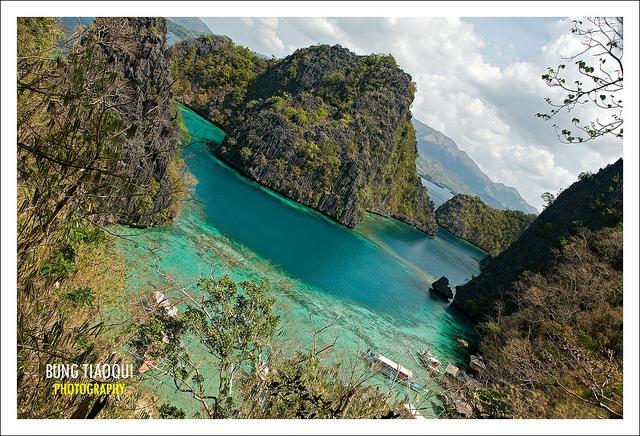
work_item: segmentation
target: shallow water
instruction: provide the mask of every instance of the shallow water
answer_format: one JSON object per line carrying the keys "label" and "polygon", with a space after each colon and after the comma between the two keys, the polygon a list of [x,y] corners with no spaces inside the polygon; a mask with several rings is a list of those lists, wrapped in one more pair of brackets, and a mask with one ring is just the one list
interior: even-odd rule
{"label": "shallow water", "polygon": [[[470,325],[458,312],[426,294],[431,282],[445,274],[453,284],[462,283],[479,272],[479,261],[487,254],[442,230],[433,238],[393,219],[370,215],[354,230],[339,225],[316,212],[284,198],[246,179],[217,159],[200,140],[220,141],[222,132],[189,110],[182,109],[183,117],[193,141],[183,152],[188,168],[198,181],[194,189],[195,203],[185,205],[183,212],[173,224],[141,232],[122,247],[131,264],[128,285],[131,293],[145,293],[157,287],[167,287],[150,264],[156,256],[149,256],[148,248],[157,249],[160,270],[187,286],[192,286],[201,275],[229,273],[237,279],[252,278],[265,279],[277,299],[276,311],[281,318],[282,331],[278,339],[280,343],[296,349],[311,347],[314,329],[333,323],[317,340],[336,343],[327,358],[339,360],[355,358],[358,352],[371,348],[415,371],[419,381],[428,377],[415,361],[415,351],[429,347],[442,361],[463,365],[469,356],[455,341],[456,337],[475,338]],[[171,386],[162,389],[169,393]]]}

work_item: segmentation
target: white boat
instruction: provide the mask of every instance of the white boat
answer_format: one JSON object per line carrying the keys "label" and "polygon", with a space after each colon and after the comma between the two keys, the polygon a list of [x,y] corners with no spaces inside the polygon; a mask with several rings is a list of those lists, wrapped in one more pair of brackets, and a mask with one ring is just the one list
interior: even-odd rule
{"label": "white boat", "polygon": [[418,354],[419,359],[422,364],[428,369],[432,371],[439,371],[440,362],[430,351],[426,350]]}
{"label": "white boat", "polygon": [[362,354],[363,358],[371,362],[371,369],[377,372],[384,374],[395,382],[399,383],[418,391],[424,389],[424,386],[417,383],[412,380],[414,374],[412,371],[402,366],[388,358],[380,354],[368,350]]}
{"label": "white boat", "polygon": [[165,309],[166,313],[169,317],[175,317],[178,313],[178,308],[172,304],[171,304],[169,300],[164,293],[156,290],[153,294],[153,297],[157,306]]}
{"label": "white boat", "polygon": [[445,373],[450,375],[454,377],[457,377],[460,371],[460,369],[454,365],[450,363],[449,363],[445,369]]}
{"label": "white boat", "polygon": [[456,338],[456,342],[460,344],[461,346],[465,348],[465,349],[469,347],[468,341],[462,338]]}

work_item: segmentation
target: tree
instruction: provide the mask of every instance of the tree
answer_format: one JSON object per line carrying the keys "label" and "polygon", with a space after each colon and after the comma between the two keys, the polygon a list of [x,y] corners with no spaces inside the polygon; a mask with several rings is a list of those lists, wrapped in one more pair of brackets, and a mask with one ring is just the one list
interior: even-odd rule
{"label": "tree", "polygon": [[[237,283],[227,276],[217,278],[211,277],[198,280],[199,296],[191,296],[186,288],[179,288],[186,298],[184,313],[169,317],[165,310],[156,310],[151,318],[138,326],[129,343],[135,355],[142,360],[150,360],[155,362],[151,377],[168,376],[179,391],[189,394],[199,406],[195,416],[211,419],[234,418],[386,418],[407,417],[407,413],[400,403],[393,401],[393,390],[384,392],[364,384],[375,374],[365,368],[353,366],[347,368],[341,363],[326,366],[319,355],[332,347],[335,343],[316,345],[316,336],[334,324],[315,330],[313,346],[307,351],[293,351],[282,344],[274,345],[272,339],[278,325],[278,317],[272,313],[274,299],[266,293],[265,283],[249,281]],[[179,411],[170,404],[163,404],[159,411],[161,416],[175,416]],[[207,361],[206,379],[204,370],[199,365]],[[199,351],[194,345],[197,340],[202,346]]]}
{"label": "tree", "polygon": [[548,207],[555,201],[556,197],[553,193],[549,192],[544,192],[541,196],[545,204],[544,205],[545,210]]}
{"label": "tree", "polygon": [[[162,359],[166,362],[169,374],[178,390],[189,394],[202,405],[202,415],[210,419],[235,417],[237,408],[233,399],[233,382],[242,371],[259,370],[266,347],[273,336],[278,319],[271,310],[275,300],[266,294],[265,283],[257,284],[251,281],[237,283],[227,276],[218,279],[204,278],[199,280],[198,287],[202,293],[200,301],[193,298],[181,317],[168,316],[162,309],[147,323],[140,325],[130,342],[137,355],[145,359],[151,358],[155,361]],[[206,381],[194,354],[184,343],[187,336],[196,338],[213,359],[211,361],[216,370],[217,387]]]}
{"label": "tree", "polygon": [[[176,162],[178,128],[171,114],[171,92],[168,68],[159,63],[157,74],[131,76],[140,57],[154,46],[163,50],[165,36],[154,34],[152,23],[161,24],[165,18],[98,18],[87,28],[65,35],[57,18],[19,17],[17,23],[17,295],[17,409],[20,418],[57,418],[104,415],[122,399],[134,401],[130,394],[117,398],[51,396],[53,378],[46,379],[42,370],[46,363],[78,364],[115,361],[122,338],[113,333],[120,327],[105,324],[101,306],[125,287],[118,255],[99,229],[102,224],[117,221],[130,223],[127,218],[167,217],[173,202],[157,200],[179,198],[169,162]],[[123,407],[114,412],[120,418],[134,409]],[[146,146],[154,140],[161,146],[151,150]],[[163,168],[161,176],[152,170]]]}
{"label": "tree", "polygon": [[612,135],[618,139],[623,139],[623,102],[622,98],[623,82],[623,18],[607,18],[597,17],[573,21],[571,32],[579,38],[583,48],[577,53],[562,60],[572,62],[578,67],[576,71],[568,70],[565,63],[560,64],[555,68],[549,67],[546,74],[541,76],[549,87],[561,89],[565,97],[556,102],[549,97],[544,99],[553,109],[548,113],[537,113],[536,116],[546,121],[556,118],[561,112],[571,113],[576,107],[586,105],[596,109],[598,114],[595,119],[585,120],[573,116],[570,123],[578,130],[574,132],[570,126],[561,127],[557,124],[553,125],[562,143],[581,143],[606,135]]}

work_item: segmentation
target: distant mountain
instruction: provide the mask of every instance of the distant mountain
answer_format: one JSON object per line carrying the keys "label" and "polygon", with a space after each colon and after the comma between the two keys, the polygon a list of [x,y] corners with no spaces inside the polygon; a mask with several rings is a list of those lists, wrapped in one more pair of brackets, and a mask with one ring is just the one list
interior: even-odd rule
{"label": "distant mountain", "polygon": [[460,150],[455,142],[442,133],[413,118],[413,122],[416,132],[418,152],[417,165],[418,173],[426,179],[455,193],[477,195],[489,205],[502,210],[508,209],[523,211],[529,213],[539,213],[536,209],[525,201],[516,189],[500,183],[493,182],[464,151]]}
{"label": "distant mountain", "polygon": [[[213,35],[213,33],[207,25],[200,19],[196,17],[170,17],[167,21],[168,25],[167,32],[167,44],[172,45],[180,40],[195,38],[205,35]],[[267,60],[269,60],[273,57],[256,52],[255,53],[257,57]]]}
{"label": "distant mountain", "polygon": [[167,20],[167,41],[168,45],[172,45],[177,42],[186,39],[196,38],[203,35],[208,35],[212,34],[207,25],[198,18],[192,17],[172,17]]}
{"label": "distant mountain", "polygon": [[196,33],[200,35],[213,34],[209,28],[200,18],[194,17],[169,17],[169,20]]}
{"label": "distant mountain", "polygon": [[[210,35],[212,32],[205,23],[198,18],[192,17],[174,17],[166,19],[167,27],[166,37],[168,45],[172,45],[179,41],[192,38],[196,38],[203,35]],[[70,35],[76,30],[78,26],[82,27],[86,27],[94,21],[95,17],[62,17],[61,22],[65,34]]]}

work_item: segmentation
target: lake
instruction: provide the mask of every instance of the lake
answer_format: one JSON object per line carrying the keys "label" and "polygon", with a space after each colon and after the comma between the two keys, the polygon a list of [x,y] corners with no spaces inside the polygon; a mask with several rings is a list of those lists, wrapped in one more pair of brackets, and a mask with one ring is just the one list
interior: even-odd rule
{"label": "lake", "polygon": [[471,324],[459,313],[445,303],[429,296],[427,290],[433,281],[445,274],[454,285],[464,282],[479,271],[479,263],[486,253],[442,230],[433,238],[399,221],[371,214],[355,229],[349,229],[330,220],[319,213],[285,198],[247,179],[218,159],[207,146],[208,141],[219,142],[225,133],[190,110],[181,107],[183,119],[191,136],[191,143],[182,151],[186,164],[197,182],[194,188],[194,201],[185,205],[179,217],[171,224],[134,233],[122,246],[129,263],[128,289],[134,295],[162,287],[170,297],[176,294],[150,265],[158,261],[158,269],[191,289],[198,278],[211,272],[217,276],[227,273],[238,279],[264,279],[277,300],[276,311],[281,319],[282,330],[277,341],[292,348],[303,349],[311,345],[315,328],[333,324],[318,338],[326,342],[337,341],[327,358],[337,360],[354,359],[359,351],[371,348],[415,371],[418,379],[428,377],[415,361],[415,351],[429,348],[442,361],[464,366],[468,358],[467,352],[455,341],[456,337],[476,338]]}

